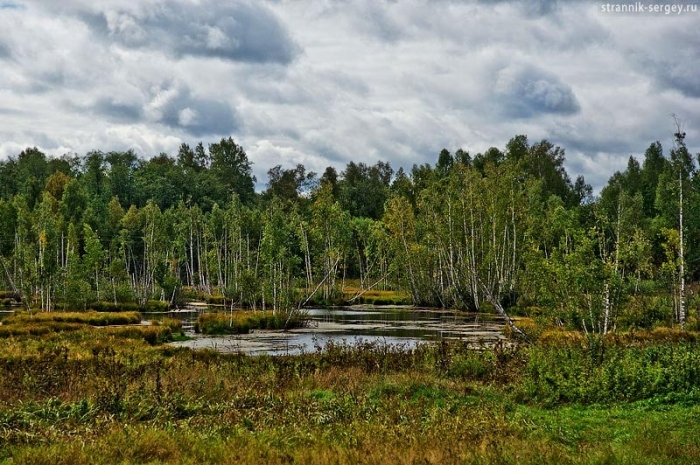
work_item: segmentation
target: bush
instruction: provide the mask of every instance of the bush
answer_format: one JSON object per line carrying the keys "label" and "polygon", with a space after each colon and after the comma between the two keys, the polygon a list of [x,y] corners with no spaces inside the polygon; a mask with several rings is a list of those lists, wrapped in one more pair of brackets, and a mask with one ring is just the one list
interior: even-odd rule
{"label": "bush", "polygon": [[689,394],[700,389],[700,350],[695,341],[695,335],[667,329],[662,331],[613,335],[605,337],[597,335],[572,339],[566,345],[560,340],[555,343],[539,343],[531,347],[520,394],[526,399],[553,405],[560,403],[607,403],[623,401],[633,401],[676,393]]}
{"label": "bush", "polygon": [[460,379],[483,380],[492,370],[493,361],[490,352],[473,350],[471,352],[454,357],[448,370],[448,376]]}
{"label": "bush", "polygon": [[617,320],[617,324],[621,329],[636,328],[650,329],[660,324],[671,324],[674,319],[673,304],[670,296],[650,295],[638,295],[630,297],[628,302],[624,305]]}

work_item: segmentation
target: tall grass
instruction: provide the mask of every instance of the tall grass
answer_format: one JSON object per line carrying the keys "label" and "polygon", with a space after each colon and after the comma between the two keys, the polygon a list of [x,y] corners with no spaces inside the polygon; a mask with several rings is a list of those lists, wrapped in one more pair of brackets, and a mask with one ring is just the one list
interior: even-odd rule
{"label": "tall grass", "polygon": [[97,312],[39,312],[34,314],[24,313],[20,313],[7,318],[3,320],[3,325],[41,324],[44,323],[76,323],[97,326],[122,325],[137,324],[141,322],[141,314],[137,312],[105,313]]}
{"label": "tall grass", "polygon": [[253,329],[267,329],[272,330],[289,329],[307,326],[309,319],[304,312],[295,311],[291,314],[284,312],[277,312],[267,311],[263,312],[255,311],[244,311],[240,310],[232,313],[211,313],[203,314],[199,316],[195,325],[195,331],[203,334],[212,335],[237,334],[247,334]]}
{"label": "tall grass", "polygon": [[100,312],[138,312],[142,311],[155,312],[167,312],[169,308],[168,302],[149,300],[144,306],[134,302],[123,302],[115,304],[111,302],[106,302],[102,301],[98,302],[94,302],[88,305],[88,309]]}
{"label": "tall grass", "polygon": [[182,334],[182,325],[180,321],[171,318],[167,318],[159,322],[155,322],[150,326],[140,326],[141,317],[138,312],[104,313],[95,312],[77,313],[56,313],[18,314],[4,319],[0,328],[0,338],[11,338],[41,336],[48,336],[56,333],[77,332],[81,331],[89,333],[90,327],[99,327],[98,330],[112,337],[144,340],[150,344],[159,344],[171,340],[175,333]]}

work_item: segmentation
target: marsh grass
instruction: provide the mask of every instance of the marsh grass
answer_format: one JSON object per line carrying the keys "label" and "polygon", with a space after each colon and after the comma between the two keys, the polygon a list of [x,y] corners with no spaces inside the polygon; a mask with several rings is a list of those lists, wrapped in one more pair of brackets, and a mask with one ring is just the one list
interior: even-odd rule
{"label": "marsh grass", "polygon": [[174,318],[170,317],[166,317],[161,319],[152,321],[152,325],[157,326],[164,326],[170,328],[173,333],[179,333],[184,335],[183,328],[181,320]]}
{"label": "marsh grass", "polygon": [[365,290],[360,287],[359,280],[348,280],[343,288],[343,303],[375,305],[409,305],[413,303],[408,293],[401,291],[376,288]]}
{"label": "marsh grass", "polygon": [[275,330],[299,328],[307,325],[309,320],[308,316],[304,312],[294,311],[291,315],[287,312],[255,311],[238,310],[231,313],[211,313],[203,314],[199,316],[195,325],[195,331],[203,334],[212,335],[235,334],[247,334],[254,329],[262,329]]}
{"label": "marsh grass", "polygon": [[4,300],[6,299],[15,301],[19,301],[20,299],[19,295],[12,291],[0,290],[0,300]]}
{"label": "marsh grass", "polygon": [[88,305],[88,309],[99,312],[139,312],[143,311],[154,312],[167,312],[169,308],[168,302],[165,302],[153,300],[148,300],[144,306],[134,302],[126,302],[116,303],[100,301],[101,302],[94,302]]}
{"label": "marsh grass", "polygon": [[[694,463],[700,460],[699,421],[700,379],[693,370],[700,356],[700,348],[692,342],[649,339],[632,343],[625,340],[542,343],[527,347],[504,345],[477,350],[460,343],[414,346],[394,346],[376,343],[330,344],[301,356],[259,357],[149,345],[140,339],[117,339],[105,329],[93,328],[75,332],[23,339],[9,338],[0,350],[0,461],[19,463],[280,463]],[[631,372],[645,380],[659,380],[652,389],[626,388]]]}
{"label": "marsh grass", "polygon": [[37,312],[35,313],[19,313],[7,318],[3,320],[3,325],[14,326],[30,324],[38,325],[52,323],[75,323],[96,326],[125,325],[132,324],[137,324],[141,322],[141,314],[137,312],[105,313],[97,312]]}
{"label": "marsh grass", "polygon": [[69,313],[51,312],[49,313],[36,313],[32,314],[22,313],[4,319],[0,328],[0,338],[16,338],[41,336],[46,337],[54,334],[80,332],[90,334],[90,328],[95,327],[104,333],[114,338],[125,339],[139,339],[153,345],[173,340],[173,334],[183,335],[181,321],[170,318],[147,325],[141,325],[141,315],[137,312],[104,313],[100,312],[73,312]]}

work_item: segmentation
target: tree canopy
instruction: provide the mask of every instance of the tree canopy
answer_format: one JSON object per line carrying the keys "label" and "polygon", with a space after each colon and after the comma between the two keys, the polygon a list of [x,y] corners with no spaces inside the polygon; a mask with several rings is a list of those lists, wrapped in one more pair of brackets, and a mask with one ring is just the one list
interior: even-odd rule
{"label": "tree canopy", "polygon": [[[142,301],[153,298],[174,301],[184,288],[223,296],[232,305],[281,308],[303,304],[313,295],[326,300],[339,297],[346,278],[358,280],[362,286],[377,285],[405,290],[415,304],[480,310],[505,308],[536,309],[552,321],[603,333],[618,324],[630,324],[623,311],[644,289],[667,289],[671,300],[657,318],[684,319],[684,283],[700,277],[700,174],[685,142],[685,133],[679,131],[667,157],[659,142],[652,143],[640,157],[630,156],[625,171],[615,172],[597,197],[582,176],[572,181],[565,168],[565,151],[546,140],[531,143],[525,135],[514,136],[503,149],[491,148],[473,156],[462,149],[438,151],[434,162],[396,171],[386,162],[349,162],[341,172],[330,166],[319,176],[302,165],[270,167],[265,191],[256,194],[252,165],[243,148],[230,137],[211,144],[181,145],[175,157],[164,153],[146,160],[133,152],[92,152],[52,159],[33,147],[0,163],[0,256],[3,265],[0,287],[16,289],[29,305],[45,307],[85,305],[91,300]],[[634,323],[649,325],[654,320],[644,317]]]}

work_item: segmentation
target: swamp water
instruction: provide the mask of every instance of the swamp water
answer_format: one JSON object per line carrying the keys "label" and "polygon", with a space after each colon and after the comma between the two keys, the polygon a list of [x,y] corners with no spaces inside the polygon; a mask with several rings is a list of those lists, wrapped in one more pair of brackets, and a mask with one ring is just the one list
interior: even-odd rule
{"label": "swamp water", "polygon": [[[505,322],[496,315],[409,308],[381,308],[357,307],[306,310],[311,319],[309,327],[284,331],[253,330],[250,334],[223,336],[206,336],[193,333],[193,324],[201,310],[190,308],[168,313],[170,317],[182,319],[185,333],[193,339],[170,344],[198,349],[205,348],[226,352],[241,352],[253,355],[288,355],[315,351],[317,347],[323,347],[330,341],[337,344],[373,343],[410,346],[425,342],[449,339],[478,343],[491,344],[503,338],[502,331]],[[147,319],[151,316],[144,314]]]}

